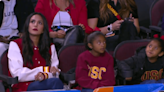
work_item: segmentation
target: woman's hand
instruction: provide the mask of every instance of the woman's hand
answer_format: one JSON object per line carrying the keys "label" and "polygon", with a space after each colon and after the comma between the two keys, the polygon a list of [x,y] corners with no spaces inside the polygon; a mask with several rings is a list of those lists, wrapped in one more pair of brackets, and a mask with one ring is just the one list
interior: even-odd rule
{"label": "woman's hand", "polygon": [[119,20],[115,21],[112,25],[112,31],[117,30],[119,30],[121,25],[121,23],[125,20]]}
{"label": "woman's hand", "polygon": [[129,21],[134,22],[134,16],[133,18],[131,13],[129,16]]}
{"label": "woman's hand", "polygon": [[44,80],[44,76],[43,73],[39,72],[36,76],[35,74],[35,79],[36,81],[40,81]]}
{"label": "woman's hand", "polygon": [[58,30],[57,33],[57,37],[60,38],[65,38],[66,32],[63,30]]}
{"label": "woman's hand", "polygon": [[54,67],[51,67],[50,71],[53,75],[54,77],[58,71],[58,74],[60,72],[59,69],[53,66]]}
{"label": "woman's hand", "polygon": [[79,26],[81,26],[83,30],[85,30],[85,26],[84,25],[80,23]]}
{"label": "woman's hand", "polygon": [[49,32],[50,38],[57,38],[57,32],[55,31],[51,31],[53,32]]}

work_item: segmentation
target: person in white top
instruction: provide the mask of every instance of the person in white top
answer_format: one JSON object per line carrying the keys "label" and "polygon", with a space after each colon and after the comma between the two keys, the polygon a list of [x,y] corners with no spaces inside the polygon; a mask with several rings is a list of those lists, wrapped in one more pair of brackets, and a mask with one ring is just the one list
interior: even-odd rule
{"label": "person in white top", "polygon": [[34,13],[34,8],[32,6],[31,0],[0,0],[0,50],[1,48],[0,53],[0,58],[1,56],[6,49],[8,49],[8,45],[9,45],[8,43],[12,40],[19,38],[21,36],[23,28],[23,26],[28,15],[32,13],[33,11]]}
{"label": "person in white top", "polygon": [[53,43],[55,43],[58,51],[62,46],[64,46],[70,44],[80,43],[83,42],[84,38],[84,35],[85,31],[83,30],[92,30],[92,29],[88,27],[87,20],[87,12],[85,0],[38,0],[38,2],[35,8],[35,12],[39,12],[43,14],[46,18],[48,22],[49,26],[50,37],[53,39]]}
{"label": "person in white top", "polygon": [[47,22],[45,18],[42,14],[38,13],[32,13],[27,19],[24,27],[23,34],[22,38],[20,38],[10,42],[9,47],[8,53],[9,63],[9,70],[12,77],[14,77],[18,76],[18,79],[19,83],[14,85],[13,84],[12,90],[13,88],[13,92],[24,91],[42,90],[53,89],[62,89],[63,85],[62,81],[57,77],[59,77],[60,69],[58,69],[59,60],[58,59],[55,47],[55,45],[51,43],[49,35],[48,26]]}
{"label": "person in white top", "polygon": [[18,26],[17,19],[14,13],[14,9],[16,2],[16,0],[2,0],[1,2],[5,3],[4,4],[3,18],[2,23],[0,27],[0,50],[1,48],[0,53],[0,57],[4,51],[8,48],[9,39],[14,36],[18,36],[18,32],[17,28]]}

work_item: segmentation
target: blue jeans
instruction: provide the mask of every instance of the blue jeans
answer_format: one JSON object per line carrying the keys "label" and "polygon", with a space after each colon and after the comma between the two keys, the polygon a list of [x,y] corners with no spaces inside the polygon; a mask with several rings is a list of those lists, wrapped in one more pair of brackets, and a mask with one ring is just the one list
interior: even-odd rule
{"label": "blue jeans", "polygon": [[82,89],[81,92],[93,92],[93,89]]}
{"label": "blue jeans", "polygon": [[30,83],[30,85],[28,87],[27,91],[41,90],[45,90],[56,89],[63,89],[63,85],[62,81],[58,78],[49,78],[51,79],[47,79],[42,81],[37,81]]}
{"label": "blue jeans", "polygon": [[164,83],[164,79],[160,79],[160,80],[155,81],[157,80],[146,80],[140,83],[141,84],[146,84],[159,83]]}

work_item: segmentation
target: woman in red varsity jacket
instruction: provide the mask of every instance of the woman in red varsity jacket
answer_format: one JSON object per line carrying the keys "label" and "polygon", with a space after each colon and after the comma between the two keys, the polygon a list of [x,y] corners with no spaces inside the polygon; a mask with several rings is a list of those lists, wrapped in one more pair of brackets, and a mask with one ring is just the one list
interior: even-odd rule
{"label": "woman in red varsity jacket", "polygon": [[100,32],[97,31],[92,33],[88,36],[86,46],[88,50],[80,54],[77,61],[76,72],[76,82],[82,87],[82,91],[80,92],[93,92],[94,89],[99,87],[108,86],[113,86],[115,85],[114,68],[113,69],[114,63],[113,58],[110,54],[105,51],[106,45],[106,40],[104,34],[103,34]]}
{"label": "woman in red varsity jacket", "polygon": [[8,53],[9,63],[9,74],[13,77],[19,76],[18,77],[19,84],[14,84],[12,87],[13,92],[25,91],[27,90],[29,91],[34,90],[38,90],[57,89],[61,89],[63,88],[63,84],[60,80],[59,78],[56,78],[60,71],[58,68],[59,61],[58,60],[55,47],[54,44],[51,44],[50,41],[48,29],[48,26],[45,18],[42,14],[38,13],[34,13],[32,14],[31,15],[30,14],[25,23],[23,35],[23,37],[21,38],[10,42],[9,47]]}

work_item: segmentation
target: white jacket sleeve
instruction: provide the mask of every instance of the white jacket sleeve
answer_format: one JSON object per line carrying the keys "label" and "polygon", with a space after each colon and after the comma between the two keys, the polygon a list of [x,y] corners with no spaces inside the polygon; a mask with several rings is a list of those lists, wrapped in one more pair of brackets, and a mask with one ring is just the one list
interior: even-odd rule
{"label": "white jacket sleeve", "polygon": [[36,76],[38,72],[43,72],[43,66],[37,67],[33,69],[29,69],[28,67],[23,67],[23,60],[20,49],[19,48],[16,42],[11,41],[9,45],[8,56],[8,60],[9,64],[8,62],[9,66],[9,70],[12,76],[14,77],[18,76],[18,80],[19,82],[34,81],[35,79],[35,74]]}
{"label": "white jacket sleeve", "polygon": [[[51,57],[51,67],[53,67],[53,66],[57,68],[58,68],[59,61],[58,58],[55,47],[54,43],[52,46],[51,44],[51,54],[52,52]],[[45,72],[48,74],[49,78],[52,78],[56,76],[51,75],[53,74],[49,72]]]}
{"label": "white jacket sleeve", "polygon": [[56,51],[54,43],[52,46],[51,44],[51,51],[52,55],[51,56],[51,68],[53,66],[58,67],[59,62],[58,57]]}

